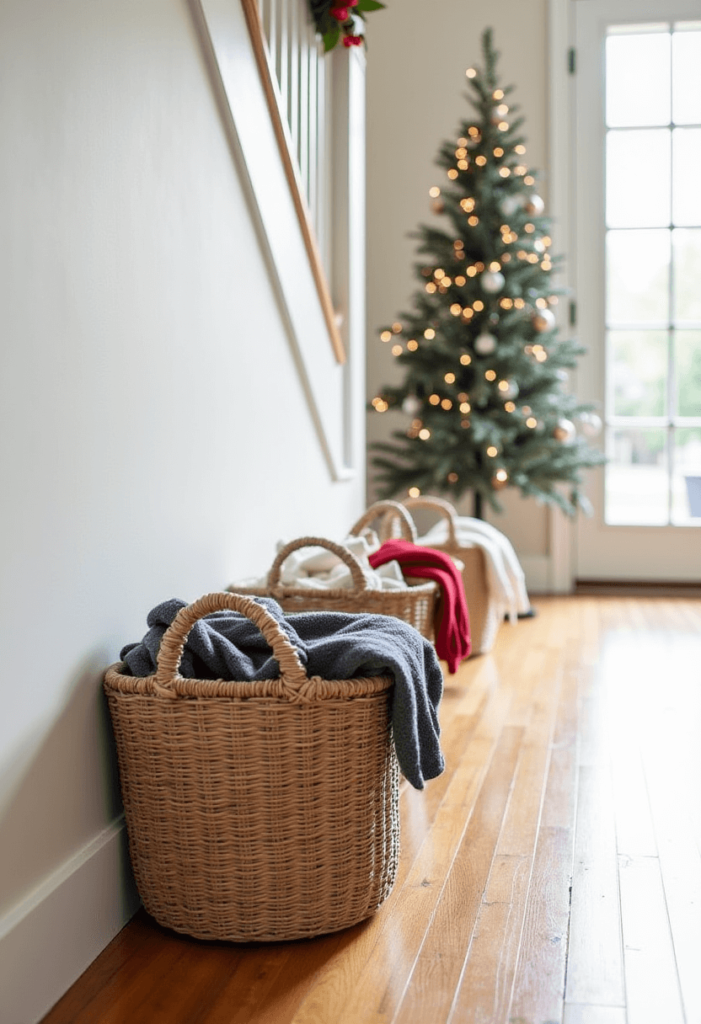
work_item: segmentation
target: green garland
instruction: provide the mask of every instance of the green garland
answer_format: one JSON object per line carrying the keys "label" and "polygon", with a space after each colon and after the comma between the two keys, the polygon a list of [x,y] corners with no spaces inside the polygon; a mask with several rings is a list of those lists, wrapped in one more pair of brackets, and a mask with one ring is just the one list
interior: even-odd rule
{"label": "green garland", "polygon": [[345,47],[365,45],[364,32],[359,32],[367,13],[384,8],[385,4],[375,0],[309,0],[310,8],[317,32],[323,37],[325,52],[329,52],[342,40]]}

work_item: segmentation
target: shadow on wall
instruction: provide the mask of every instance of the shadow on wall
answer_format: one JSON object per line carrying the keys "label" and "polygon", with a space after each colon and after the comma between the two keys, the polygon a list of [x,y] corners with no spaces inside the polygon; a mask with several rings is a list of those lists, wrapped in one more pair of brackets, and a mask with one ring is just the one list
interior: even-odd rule
{"label": "shadow on wall", "polygon": [[16,749],[0,780],[0,913],[8,909],[118,817],[122,811],[115,747],[102,680],[107,661],[104,650],[87,656],[77,668],[64,703],[45,731],[33,739],[25,738],[20,749]]}

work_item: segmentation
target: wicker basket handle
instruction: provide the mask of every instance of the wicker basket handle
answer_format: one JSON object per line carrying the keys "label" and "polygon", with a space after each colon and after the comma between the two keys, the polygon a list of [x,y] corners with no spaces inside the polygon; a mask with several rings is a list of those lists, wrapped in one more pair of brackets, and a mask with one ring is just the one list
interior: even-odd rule
{"label": "wicker basket handle", "polygon": [[404,539],[415,543],[417,539],[417,533],[415,525],[411,516],[405,507],[399,503],[391,500],[384,500],[373,503],[350,530],[350,535],[360,535],[362,529],[378,518],[386,516],[390,513],[398,518]]}
{"label": "wicker basket handle", "polygon": [[279,666],[281,679],[295,694],[309,681],[295,649],[274,618],[262,605],[247,597],[226,592],[217,592],[206,595],[179,611],[162,637],[157,659],[154,687],[159,696],[174,698],[178,697],[173,685],[179,677],[179,667],[187,637],[198,620],[211,613],[226,609],[239,612],[257,626],[272,649]]}
{"label": "wicker basket handle", "polygon": [[457,546],[456,523],[457,512],[453,505],[444,499],[434,496],[424,496],[426,497],[407,498],[403,503],[406,508],[425,508],[437,512],[447,520],[448,526],[448,541],[453,546]]}
{"label": "wicker basket handle", "polygon": [[318,546],[325,548],[339,557],[350,570],[354,589],[360,591],[368,589],[368,582],[361,566],[355,555],[345,547],[325,538],[304,537],[290,542],[279,551],[272,565],[268,575],[268,583],[270,590],[282,592],[286,589],[280,580],[282,566],[287,557],[295,550],[305,547]]}

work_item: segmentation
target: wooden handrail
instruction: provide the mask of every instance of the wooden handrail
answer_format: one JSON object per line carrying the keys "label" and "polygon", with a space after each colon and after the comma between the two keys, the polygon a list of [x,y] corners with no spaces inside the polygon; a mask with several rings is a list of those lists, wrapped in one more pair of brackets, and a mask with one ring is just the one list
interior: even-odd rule
{"label": "wooden handrail", "polygon": [[346,363],[346,352],[338,327],[328,284],[306,200],[299,182],[275,89],[257,0],[241,0],[272,122],[286,176],[299,222],[328,331],[336,359],[340,363]]}

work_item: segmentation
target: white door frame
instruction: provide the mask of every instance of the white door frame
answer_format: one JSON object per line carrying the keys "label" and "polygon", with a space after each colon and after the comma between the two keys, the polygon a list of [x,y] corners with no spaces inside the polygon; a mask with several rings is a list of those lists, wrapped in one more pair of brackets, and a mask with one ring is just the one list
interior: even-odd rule
{"label": "white door frame", "polygon": [[[603,399],[602,388],[605,354],[602,342],[604,322],[603,301],[604,235],[603,218],[592,218],[589,210],[602,208],[604,199],[603,163],[595,146],[584,144],[580,152],[575,151],[575,141],[603,139],[601,109],[586,101],[575,104],[575,95],[590,96],[587,84],[598,83],[600,51],[591,44],[609,17],[620,23],[675,19],[698,20],[701,16],[701,0],[675,0],[674,11],[665,10],[662,0],[566,0],[569,10],[569,38],[582,44],[582,52],[577,54],[577,77],[573,77],[569,89],[572,114],[569,138],[570,170],[568,177],[570,191],[568,268],[571,282],[578,285],[581,314],[578,318],[583,340],[590,350],[580,366],[578,393],[583,400]],[[696,583],[701,575],[701,536],[697,525],[657,526],[605,524],[603,516],[604,482],[601,469],[592,493],[599,506],[596,518],[588,521],[581,520],[572,531],[571,554],[571,576],[618,580]],[[576,250],[582,255],[596,253],[597,260],[577,267]],[[581,174],[583,186],[577,195],[576,174]],[[601,274],[600,284],[595,287],[593,274]],[[579,18],[580,12],[583,20],[580,33]]]}
{"label": "white door frame", "polygon": [[[552,220],[553,251],[566,254],[566,268],[558,275],[557,284],[568,288],[575,279],[574,251],[571,245],[573,190],[571,184],[571,151],[573,140],[571,128],[573,109],[572,75],[569,70],[569,53],[572,42],[571,0],[548,0],[548,56],[549,62],[548,105],[548,210]],[[549,513],[549,589],[554,593],[569,593],[573,589],[575,574],[575,555],[574,546],[576,535],[572,521],[560,509],[550,508]],[[562,301],[558,307],[558,327],[564,336],[572,331],[569,320],[569,301]]]}

